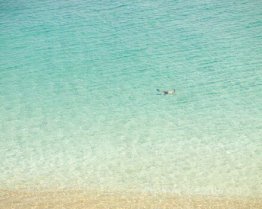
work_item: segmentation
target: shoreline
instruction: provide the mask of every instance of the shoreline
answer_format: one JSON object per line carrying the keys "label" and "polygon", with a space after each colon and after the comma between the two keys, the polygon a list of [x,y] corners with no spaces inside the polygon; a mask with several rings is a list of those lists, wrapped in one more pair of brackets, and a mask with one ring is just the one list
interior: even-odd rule
{"label": "shoreline", "polygon": [[116,193],[91,191],[89,192],[79,190],[41,191],[37,191],[33,192],[29,191],[22,191],[0,190],[0,208],[11,209],[28,209],[32,208],[37,209],[101,209],[167,209],[210,209],[257,209],[262,208],[262,198],[236,197],[204,196],[202,195],[197,196],[175,195],[140,193]]}

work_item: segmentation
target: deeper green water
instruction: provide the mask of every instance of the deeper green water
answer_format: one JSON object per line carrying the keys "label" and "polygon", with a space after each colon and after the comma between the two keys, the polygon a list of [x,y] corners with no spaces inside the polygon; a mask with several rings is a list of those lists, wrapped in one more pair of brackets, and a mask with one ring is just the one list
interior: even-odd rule
{"label": "deeper green water", "polygon": [[[125,1],[63,0],[52,1],[28,0],[0,0],[0,183],[0,189],[13,189],[17,188],[40,189],[70,188],[133,191],[171,192],[190,194],[212,194],[262,196],[262,185],[262,77],[262,2],[257,0],[220,1],[184,0],[151,1],[145,0]],[[157,96],[156,88],[165,89],[176,89],[176,96]]]}

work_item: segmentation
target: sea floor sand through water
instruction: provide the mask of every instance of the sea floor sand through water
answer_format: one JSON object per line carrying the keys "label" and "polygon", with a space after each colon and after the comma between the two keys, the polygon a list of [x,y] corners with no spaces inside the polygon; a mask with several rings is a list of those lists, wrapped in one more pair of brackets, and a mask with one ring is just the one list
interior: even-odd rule
{"label": "sea floor sand through water", "polygon": [[73,191],[47,191],[43,192],[13,191],[2,190],[0,193],[0,208],[3,209],[74,209],[257,209],[262,208],[262,199],[257,198],[239,197],[200,196],[165,195],[161,195],[141,193],[142,194],[134,193],[121,193],[99,192]]}

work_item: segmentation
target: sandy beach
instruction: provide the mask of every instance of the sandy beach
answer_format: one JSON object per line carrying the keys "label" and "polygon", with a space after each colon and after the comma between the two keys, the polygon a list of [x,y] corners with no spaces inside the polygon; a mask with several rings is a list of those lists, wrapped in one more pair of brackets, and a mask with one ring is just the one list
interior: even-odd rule
{"label": "sandy beach", "polygon": [[67,209],[140,209],[177,209],[175,208],[184,209],[257,209],[262,208],[262,200],[258,198],[223,197],[201,196],[176,196],[126,193],[127,194],[119,193],[95,192],[73,191],[60,191],[38,192],[14,191],[0,190],[0,208],[3,209]]}

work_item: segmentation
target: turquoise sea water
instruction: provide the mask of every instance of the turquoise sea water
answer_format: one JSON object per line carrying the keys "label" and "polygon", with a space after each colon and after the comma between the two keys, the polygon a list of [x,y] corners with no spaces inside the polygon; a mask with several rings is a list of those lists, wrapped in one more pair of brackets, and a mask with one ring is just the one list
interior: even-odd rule
{"label": "turquoise sea water", "polygon": [[[262,186],[262,104],[262,1],[249,0],[227,1],[177,0],[157,1],[139,0],[129,1],[59,0],[55,1],[47,0],[0,0],[0,168],[0,189],[55,189],[60,188],[93,190],[171,192],[170,193],[261,196]],[[156,88],[165,89],[176,89],[176,96],[157,96]]]}

